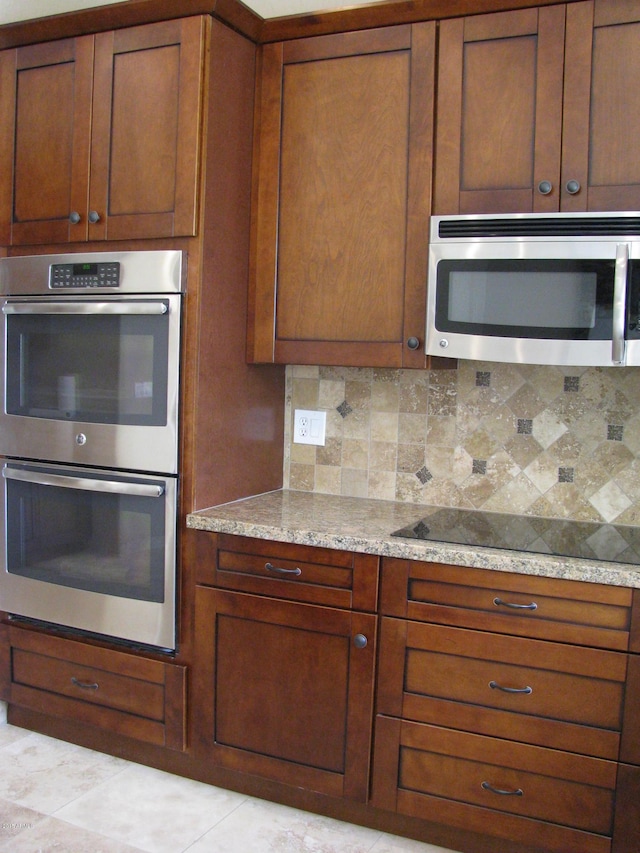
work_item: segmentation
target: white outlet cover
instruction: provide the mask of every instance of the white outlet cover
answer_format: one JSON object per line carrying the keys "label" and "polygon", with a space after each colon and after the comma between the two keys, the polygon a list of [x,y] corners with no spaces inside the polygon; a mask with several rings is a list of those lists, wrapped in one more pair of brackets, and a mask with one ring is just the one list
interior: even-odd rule
{"label": "white outlet cover", "polygon": [[293,442],[296,443],[323,446],[325,445],[326,423],[326,412],[322,411],[304,410],[295,409],[294,414]]}

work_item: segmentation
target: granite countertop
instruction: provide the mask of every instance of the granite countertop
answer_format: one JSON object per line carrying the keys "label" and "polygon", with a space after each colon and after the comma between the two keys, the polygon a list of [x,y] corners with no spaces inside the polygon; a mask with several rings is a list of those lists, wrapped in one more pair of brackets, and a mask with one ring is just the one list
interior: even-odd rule
{"label": "granite countertop", "polygon": [[630,564],[503,549],[394,537],[391,532],[414,524],[428,508],[417,504],[346,497],[286,490],[279,490],[191,513],[187,517],[187,527],[206,531],[227,533],[263,539],[401,558],[422,560],[508,572],[640,588],[640,566]]}

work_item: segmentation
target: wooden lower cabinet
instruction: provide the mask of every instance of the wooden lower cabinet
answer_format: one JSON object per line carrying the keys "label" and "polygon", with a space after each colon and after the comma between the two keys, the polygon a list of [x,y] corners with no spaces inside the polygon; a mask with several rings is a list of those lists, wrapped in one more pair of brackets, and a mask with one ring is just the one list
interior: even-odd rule
{"label": "wooden lower cabinet", "polygon": [[640,773],[637,761],[640,667],[630,653],[639,599],[628,589],[393,559],[383,560],[374,756],[371,805],[413,818],[422,818],[495,838],[495,842],[560,853],[629,853],[640,848],[640,829],[635,802]]}
{"label": "wooden lower cabinet", "polygon": [[198,754],[224,767],[333,796],[366,801],[368,790],[376,636],[376,615],[232,592],[201,586],[196,589],[196,661],[193,689],[193,705],[196,715],[194,748]]}
{"label": "wooden lower cabinet", "polygon": [[90,725],[126,737],[175,750],[183,750],[186,746],[185,723],[186,699],[186,667],[128,652],[94,646],[82,642],[14,626],[0,626],[6,635],[7,688],[3,697],[12,705]]}

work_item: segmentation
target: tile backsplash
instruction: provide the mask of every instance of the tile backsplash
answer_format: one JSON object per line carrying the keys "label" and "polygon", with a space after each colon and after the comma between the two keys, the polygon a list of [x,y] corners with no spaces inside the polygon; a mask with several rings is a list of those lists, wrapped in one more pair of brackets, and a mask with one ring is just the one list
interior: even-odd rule
{"label": "tile backsplash", "polygon": [[[424,371],[384,369],[287,366],[284,487],[315,492],[580,520],[640,525],[640,368],[568,368],[461,361],[457,369]],[[297,408],[327,411],[326,445],[319,447],[292,443],[293,410]]]}

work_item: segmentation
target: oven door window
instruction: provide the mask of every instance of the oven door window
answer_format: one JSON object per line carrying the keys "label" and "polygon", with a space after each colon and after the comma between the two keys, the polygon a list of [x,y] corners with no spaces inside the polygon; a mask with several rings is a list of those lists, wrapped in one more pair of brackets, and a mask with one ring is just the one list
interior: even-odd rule
{"label": "oven door window", "polygon": [[163,602],[165,587],[165,492],[163,482],[91,473],[79,478],[41,469],[36,471],[26,466],[19,469],[5,469],[6,487],[7,571],[11,574],[62,586],[143,601]]}
{"label": "oven door window", "polygon": [[439,261],[437,274],[436,327],[439,331],[473,335],[560,340],[611,340],[615,260],[561,260],[501,259],[484,260]]}
{"label": "oven door window", "polygon": [[60,420],[121,425],[164,426],[167,421],[168,354],[169,324],[166,301],[101,303],[92,309],[90,303],[49,303],[41,312],[27,303],[13,303],[6,315],[6,378],[5,408],[8,414]]}

